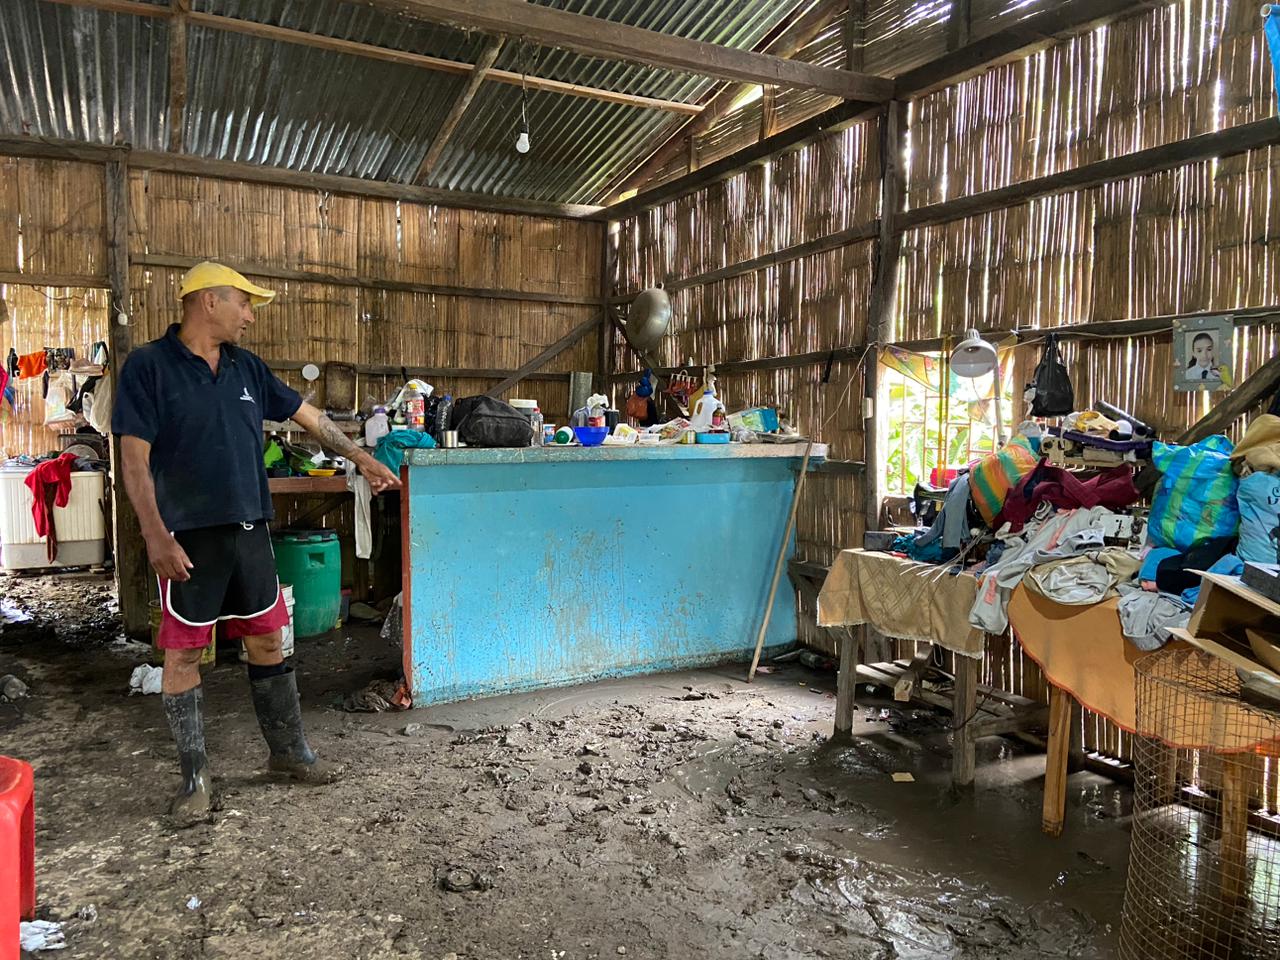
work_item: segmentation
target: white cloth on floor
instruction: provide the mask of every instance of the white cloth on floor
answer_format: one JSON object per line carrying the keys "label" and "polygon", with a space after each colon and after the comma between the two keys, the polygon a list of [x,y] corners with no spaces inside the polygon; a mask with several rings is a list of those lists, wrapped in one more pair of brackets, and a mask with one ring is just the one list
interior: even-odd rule
{"label": "white cloth on floor", "polygon": [[1104,522],[1112,512],[1102,507],[1061,512],[1050,517],[1026,538],[1019,537],[1008,539],[1006,549],[998,561],[981,574],[978,592],[969,616],[970,624],[989,633],[1002,634],[1008,629],[1007,609],[1009,597],[1028,571],[1034,566],[1101,548],[1104,544]]}
{"label": "white cloth on floor", "polygon": [[370,559],[372,551],[371,505],[372,491],[367,479],[348,462],[347,487],[353,493],[354,501],[355,533],[355,554],[358,559]]}

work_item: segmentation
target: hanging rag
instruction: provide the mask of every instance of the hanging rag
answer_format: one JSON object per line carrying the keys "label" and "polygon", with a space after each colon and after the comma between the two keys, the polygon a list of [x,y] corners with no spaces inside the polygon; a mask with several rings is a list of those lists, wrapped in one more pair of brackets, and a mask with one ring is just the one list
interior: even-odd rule
{"label": "hanging rag", "polygon": [[35,352],[17,357],[18,379],[31,379],[42,376],[48,368],[48,356],[45,350]]}
{"label": "hanging rag", "polygon": [[1246,465],[1255,472],[1280,473],[1280,417],[1264,413],[1253,420],[1243,436],[1229,456],[1237,472],[1241,471],[1242,465]]}
{"label": "hanging rag", "polygon": [[55,459],[42,462],[26,477],[25,484],[33,493],[32,515],[37,534],[45,538],[47,549],[47,559],[52,564],[57,558],[57,538],[53,509],[67,506],[71,490],[71,470],[76,458],[74,454],[65,453]]}
{"label": "hanging rag", "polygon": [[348,461],[348,470],[346,477],[348,489],[352,492],[354,501],[355,533],[355,554],[358,559],[368,560],[371,556],[372,548],[371,505],[372,491],[367,479],[355,469],[353,462]]}

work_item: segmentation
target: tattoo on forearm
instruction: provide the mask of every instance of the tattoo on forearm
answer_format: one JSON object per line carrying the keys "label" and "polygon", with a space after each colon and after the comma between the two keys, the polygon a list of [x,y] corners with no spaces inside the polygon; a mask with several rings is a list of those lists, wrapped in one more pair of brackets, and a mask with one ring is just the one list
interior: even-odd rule
{"label": "tattoo on forearm", "polygon": [[354,458],[363,452],[351,439],[344,434],[330,418],[325,415],[321,414],[317,421],[316,427],[313,433],[321,442],[325,448],[348,459]]}

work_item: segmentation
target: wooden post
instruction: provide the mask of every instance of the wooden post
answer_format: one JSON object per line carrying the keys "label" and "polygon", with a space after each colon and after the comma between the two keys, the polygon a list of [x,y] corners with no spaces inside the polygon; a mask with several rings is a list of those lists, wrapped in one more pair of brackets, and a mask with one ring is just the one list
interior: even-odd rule
{"label": "wooden post", "polygon": [[1055,837],[1060,835],[1064,826],[1067,770],[1070,748],[1074,698],[1070,694],[1055,686],[1050,686],[1049,726],[1042,812],[1042,831]]}
{"label": "wooden post", "polygon": [[851,738],[856,706],[857,671],[860,657],[860,630],[847,627],[843,629],[838,649],[838,673],[834,736],[838,740]]}
{"label": "wooden post", "polygon": [[970,724],[977,710],[977,695],[978,677],[981,661],[972,657],[955,655],[955,683],[953,698],[952,788],[967,788],[973,786],[976,764],[974,740],[970,732]]}
{"label": "wooden post", "polygon": [[866,505],[866,531],[876,530],[880,527],[881,499],[878,441],[879,419],[875,408],[878,389],[878,345],[890,342],[897,294],[897,279],[902,237],[895,221],[903,206],[904,188],[901,166],[905,134],[905,102],[895,101],[890,103],[881,127],[880,152],[882,172],[880,231],[877,250],[876,269],[869,303],[866,339],[869,345],[874,344],[864,361],[864,391],[865,401],[864,449]]}
{"label": "wooden post", "polygon": [[614,252],[610,248],[613,222],[607,222],[602,225],[600,279],[601,296],[606,317],[599,330],[597,349],[597,391],[611,397],[609,392],[614,358],[615,326],[609,319],[612,308],[608,302],[614,291],[613,274],[612,267],[615,262]]}
{"label": "wooden post", "polygon": [[[118,437],[111,436],[111,471],[113,498],[115,568],[120,614],[126,634],[132,637],[147,636],[150,627],[148,605],[150,593],[151,572],[137,517],[125,492]],[[105,165],[105,183],[108,273],[110,286],[109,338],[113,376],[118,377],[120,369],[132,347],[132,329],[128,319],[130,304],[128,232],[128,169],[125,159],[111,159]]]}
{"label": "wooden post", "polygon": [[947,22],[947,51],[954,51],[969,44],[971,36],[971,0],[954,0]]}
{"label": "wooden post", "polygon": [[774,133],[776,125],[776,101],[777,87],[766,83],[762,88],[762,102],[761,125],[759,139],[766,139]]}
{"label": "wooden post", "polygon": [[172,14],[167,25],[169,33],[169,107],[168,112],[169,134],[169,150],[181,154],[183,147],[188,74],[187,53],[187,29],[190,0],[170,0]]}
{"label": "wooden post", "polygon": [[1225,756],[1221,758],[1222,781],[1220,800],[1221,826],[1219,892],[1220,900],[1223,905],[1235,904],[1247,894],[1249,883],[1247,858],[1249,801],[1253,767],[1253,755],[1247,752]]}

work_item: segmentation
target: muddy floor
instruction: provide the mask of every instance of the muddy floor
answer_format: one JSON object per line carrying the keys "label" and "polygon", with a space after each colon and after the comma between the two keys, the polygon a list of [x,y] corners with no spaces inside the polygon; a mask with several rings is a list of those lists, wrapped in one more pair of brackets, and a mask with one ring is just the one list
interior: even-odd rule
{"label": "muddy floor", "polygon": [[111,641],[94,616],[112,614],[109,594],[82,577],[73,598],[39,609],[42,588],[1,580],[0,675],[13,673],[29,686],[29,697],[0,704],[0,752],[26,758],[37,770],[39,915],[65,924],[64,958],[411,958],[467,960],[614,958],[974,958],[1111,957],[1116,939],[1128,842],[1128,792],[1087,772],[1070,777],[1066,832],[1054,841],[1039,832],[1043,761],[998,738],[981,743],[977,789],[959,798],[949,792],[947,718],[859,692],[859,720],[852,744],[830,743],[835,677],[791,664],[746,686],[739,666],[664,675],[394,713],[349,713],[340,709],[345,696],[396,670],[397,653],[367,627],[300,642],[296,659],[312,743],[349,769],[341,784],[319,788],[293,787],[269,778],[241,665],[224,662],[206,671],[207,737],[223,805],[209,823],[175,830],[162,814],[178,775],[158,696],[127,696],[129,673],[148,651]]}

